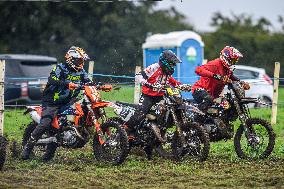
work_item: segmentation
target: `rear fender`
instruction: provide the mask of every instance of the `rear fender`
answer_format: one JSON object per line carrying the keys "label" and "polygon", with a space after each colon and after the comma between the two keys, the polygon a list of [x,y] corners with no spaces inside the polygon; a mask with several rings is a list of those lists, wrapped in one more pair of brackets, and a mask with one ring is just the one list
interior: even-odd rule
{"label": "rear fender", "polygon": [[27,110],[23,113],[25,115],[29,113],[32,120],[39,124],[41,118],[42,108],[41,106],[27,106]]}

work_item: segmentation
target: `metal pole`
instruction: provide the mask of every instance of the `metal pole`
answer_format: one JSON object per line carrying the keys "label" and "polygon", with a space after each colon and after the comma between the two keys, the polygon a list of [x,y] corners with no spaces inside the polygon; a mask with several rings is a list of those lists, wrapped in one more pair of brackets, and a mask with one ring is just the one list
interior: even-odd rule
{"label": "metal pole", "polygon": [[5,70],[5,60],[0,60],[0,136],[3,136],[4,130],[4,86]]}
{"label": "metal pole", "polygon": [[279,62],[275,62],[274,77],[274,83],[273,96],[272,109],[271,124],[276,124],[277,120],[277,113],[278,97],[279,80],[280,67],[280,63]]}
{"label": "metal pole", "polygon": [[[135,82],[134,95],[134,104],[138,104],[139,103],[140,93],[140,87],[141,89],[140,84],[135,78]],[[136,66],[135,73],[136,74],[140,72],[141,72],[141,66]]]}
{"label": "metal pole", "polygon": [[88,70],[89,79],[92,80],[93,78],[94,62],[95,61],[89,61],[89,65]]}

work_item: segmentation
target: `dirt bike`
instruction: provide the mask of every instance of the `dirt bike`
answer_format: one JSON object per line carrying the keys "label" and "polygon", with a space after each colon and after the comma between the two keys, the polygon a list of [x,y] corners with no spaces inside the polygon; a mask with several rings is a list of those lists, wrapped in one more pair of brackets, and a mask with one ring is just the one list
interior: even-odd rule
{"label": "dirt bike", "polygon": [[[187,114],[189,118],[200,123],[204,127],[208,133],[211,141],[219,141],[223,139],[230,139],[234,137],[234,141],[235,150],[237,154],[240,158],[249,159],[261,159],[265,158],[269,156],[273,150],[275,142],[275,134],[270,124],[266,120],[259,118],[252,118],[248,106],[249,103],[261,103],[258,98],[253,98],[245,97],[245,91],[242,82],[238,81],[231,81],[228,85],[228,92],[222,97],[218,99],[214,105],[209,108],[205,115],[199,115],[193,112],[187,111]],[[232,123],[239,118],[241,123],[237,130],[234,136],[234,128]],[[227,131],[224,135],[224,129]],[[189,101],[186,103],[194,103]]]}
{"label": "dirt bike", "polygon": [[[151,156],[152,149],[155,149],[161,156],[166,158],[173,157],[177,160],[183,159],[188,155],[200,161],[206,160],[209,152],[209,138],[205,130],[196,123],[186,121],[185,110],[186,107],[183,104],[179,89],[168,86],[163,89],[165,92],[163,99],[158,103],[152,106],[152,107],[144,119],[136,125],[133,135],[129,135],[129,141],[130,147],[137,146],[142,146],[147,154]],[[121,125],[128,121],[135,111],[139,111],[139,105],[132,104],[121,102],[114,102],[114,111],[118,116],[118,118],[113,118],[109,120],[109,123]],[[130,133],[128,128],[125,129],[128,133]]]}
{"label": "dirt bike", "polygon": [[[93,137],[93,152],[97,160],[115,164],[119,164],[123,162],[127,156],[128,150],[128,144],[127,135],[124,129],[116,125],[105,124],[106,118],[106,114],[104,108],[110,104],[106,101],[102,101],[99,89],[107,92],[112,89],[112,85],[104,85],[100,86],[90,85],[81,85],[77,90],[81,91],[76,98],[72,99],[70,103],[60,109],[53,121],[52,128],[49,133],[38,140],[36,146],[40,151],[45,150],[48,144],[52,143],[65,148],[81,148],[87,144],[91,137]],[[39,125],[42,108],[41,106],[27,106],[27,109],[24,114],[29,113],[32,121],[25,130],[22,143],[23,146],[29,141],[32,131]]]}

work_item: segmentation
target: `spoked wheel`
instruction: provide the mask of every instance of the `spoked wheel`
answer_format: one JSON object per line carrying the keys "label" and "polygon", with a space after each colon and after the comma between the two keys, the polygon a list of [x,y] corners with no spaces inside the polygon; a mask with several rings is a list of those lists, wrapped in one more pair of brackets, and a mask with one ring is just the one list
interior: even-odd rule
{"label": "spoked wheel", "polygon": [[166,142],[164,143],[159,143],[155,149],[156,151],[159,155],[160,156],[166,159],[173,159],[174,156],[173,155],[172,147],[173,139],[175,131],[175,128],[169,128],[164,131],[161,131],[161,133],[162,137],[166,139]]}
{"label": "spoked wheel", "polygon": [[182,133],[182,136],[178,136],[178,133],[176,132],[173,138],[173,148],[174,158],[178,161],[184,161],[188,160],[197,161],[205,161],[207,158],[209,153],[210,147],[210,140],[208,134],[204,129],[203,127],[196,123],[189,123],[184,126]]}
{"label": "spoked wheel", "polygon": [[101,125],[101,129],[102,131],[100,134],[96,133],[94,137],[93,144],[94,155],[97,160],[104,163],[110,163],[116,165],[123,163],[127,156],[129,152],[129,147],[127,135],[125,131],[121,126],[120,122],[113,120],[109,120]]}
{"label": "spoked wheel", "polygon": [[[27,143],[30,139],[32,133],[36,127],[38,125],[34,122],[32,122],[28,124],[24,132],[22,142],[22,150],[23,148]],[[46,145],[36,145],[34,148],[32,153],[31,156],[40,157],[42,157],[46,150]]]}
{"label": "spoked wheel", "polygon": [[236,152],[239,157],[245,159],[263,159],[269,156],[273,150],[275,142],[275,134],[270,124],[266,121],[261,119],[256,118],[252,118],[247,120],[246,124],[248,129],[245,130],[243,126],[240,126],[237,131],[235,135],[234,142]]}

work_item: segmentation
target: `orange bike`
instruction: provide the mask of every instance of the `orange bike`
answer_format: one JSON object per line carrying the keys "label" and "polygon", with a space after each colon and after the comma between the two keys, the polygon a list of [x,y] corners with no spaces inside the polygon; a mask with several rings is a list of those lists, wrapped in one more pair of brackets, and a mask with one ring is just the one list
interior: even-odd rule
{"label": "orange bike", "polygon": [[[116,125],[104,124],[106,118],[106,114],[104,108],[110,105],[112,103],[101,100],[101,96],[98,90],[108,91],[112,90],[112,85],[106,85],[98,86],[90,85],[83,85],[77,90],[80,90],[80,94],[76,98],[72,99],[70,103],[59,110],[57,115],[54,119],[52,125],[52,129],[37,141],[35,152],[45,150],[47,144],[54,143],[65,148],[81,148],[87,143],[92,136],[93,138],[93,145],[94,155],[97,160],[107,162],[114,164],[119,164],[124,161],[128,154],[128,142],[127,135],[124,129]],[[24,132],[22,144],[23,146],[28,142],[32,132],[38,126],[40,119],[42,106],[27,106],[25,114],[29,113],[33,121],[28,125]]]}

